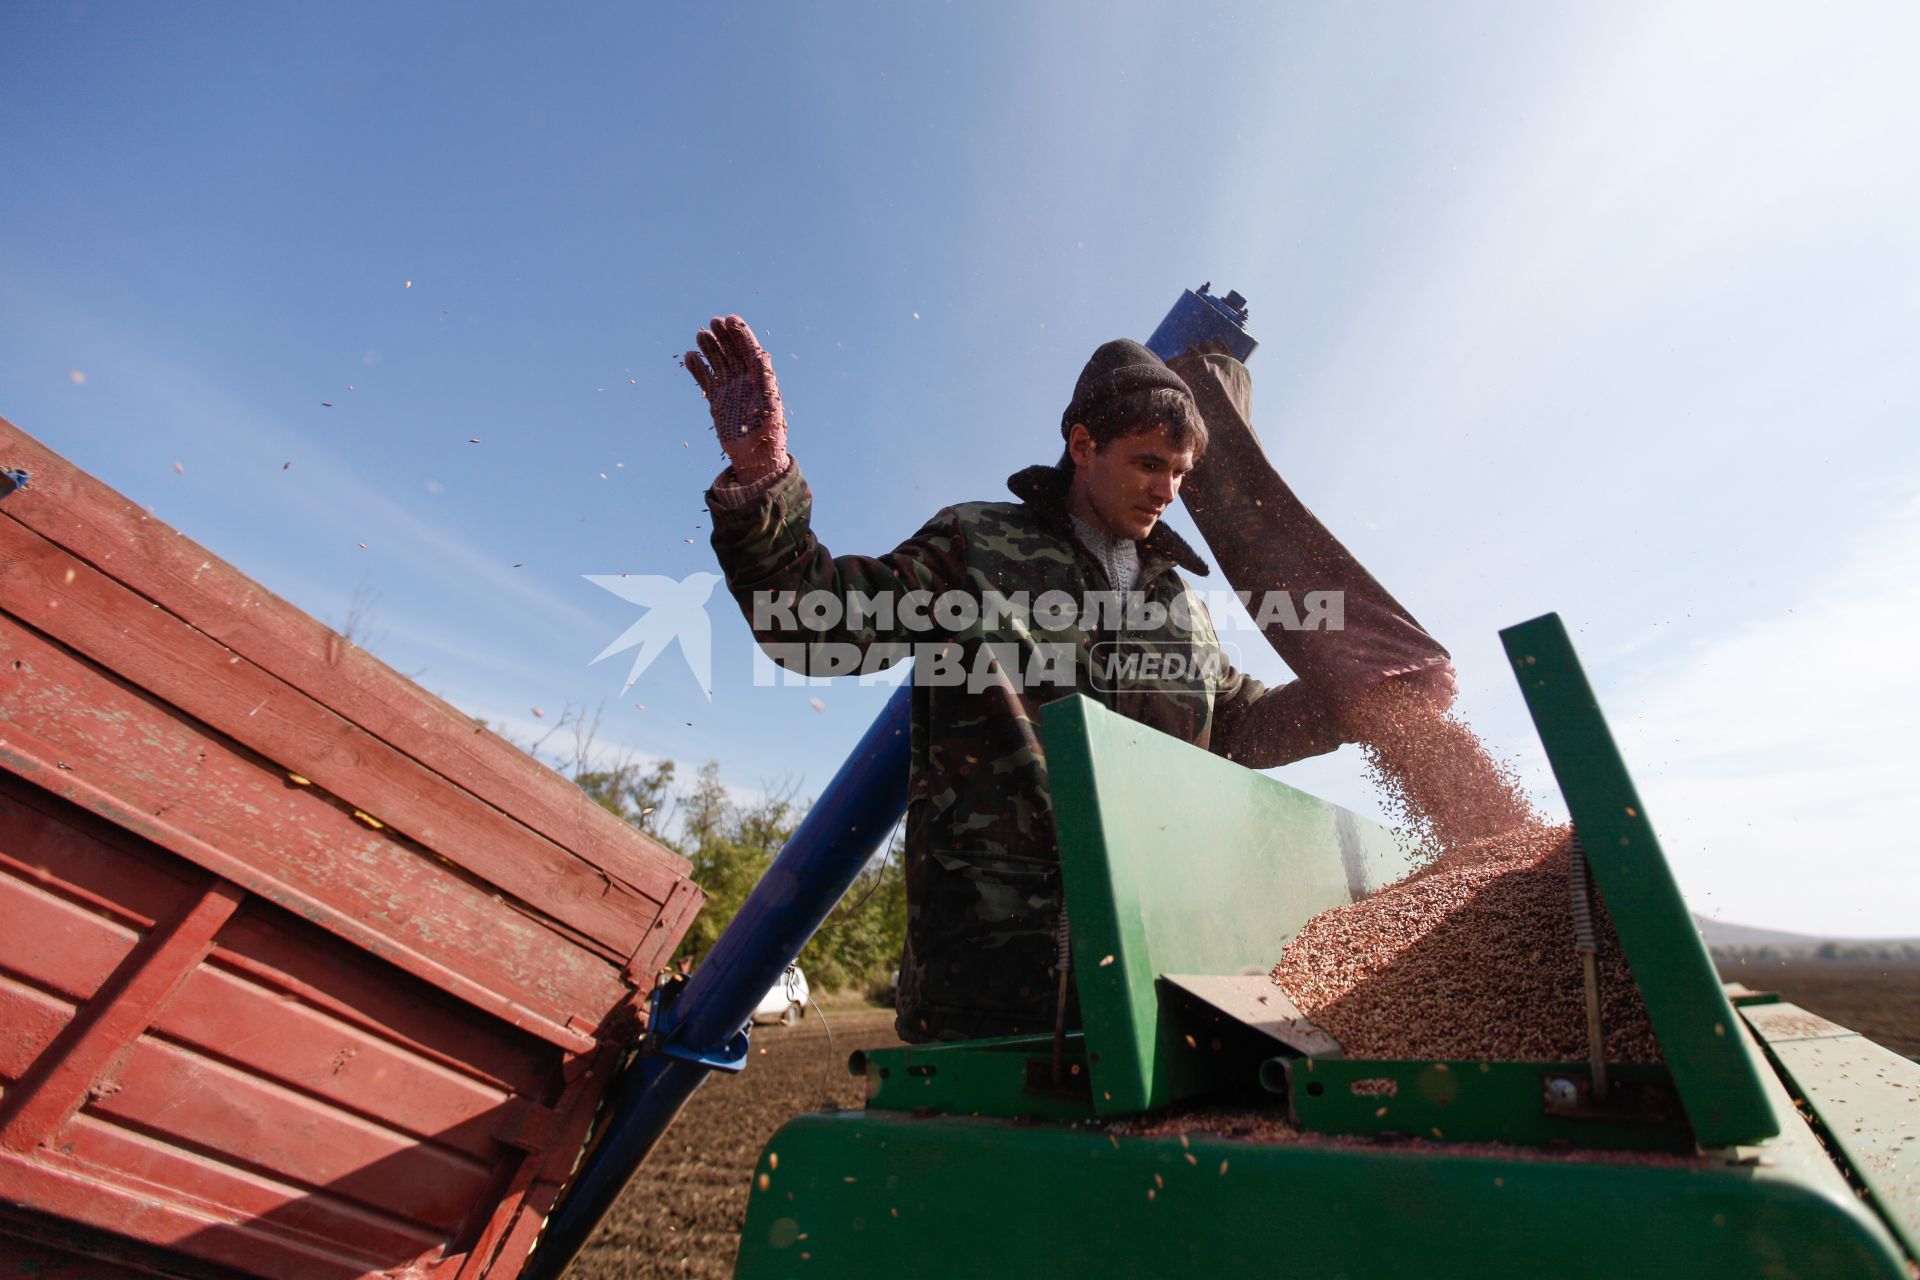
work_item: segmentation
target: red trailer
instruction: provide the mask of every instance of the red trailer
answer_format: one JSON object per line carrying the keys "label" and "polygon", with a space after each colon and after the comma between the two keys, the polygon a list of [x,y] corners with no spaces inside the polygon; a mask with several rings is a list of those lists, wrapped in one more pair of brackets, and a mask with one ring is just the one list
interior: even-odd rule
{"label": "red trailer", "polygon": [[31,472],[31,483],[0,504],[0,1276],[511,1277],[518,1269],[576,1159],[621,1051],[645,1020],[645,998],[703,899],[682,859],[591,803],[571,784],[0,419],[0,466]]}

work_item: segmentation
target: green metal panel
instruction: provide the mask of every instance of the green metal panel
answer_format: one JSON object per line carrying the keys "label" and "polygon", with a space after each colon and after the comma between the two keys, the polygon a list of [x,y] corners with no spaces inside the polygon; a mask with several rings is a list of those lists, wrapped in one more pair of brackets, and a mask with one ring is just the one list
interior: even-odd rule
{"label": "green metal panel", "polygon": [[1759,1075],[1739,1041],[1737,1022],[1560,618],[1552,613],[1500,632],[1574,824],[1698,1140],[1708,1148],[1754,1141],[1778,1133],[1777,1120],[1764,1101]]}
{"label": "green metal panel", "polygon": [[860,1056],[868,1090],[867,1105],[870,1109],[958,1115],[1019,1116],[1067,1120],[1088,1119],[1093,1113],[1086,1085],[1085,1044],[1081,1034],[1068,1035],[1062,1062],[1070,1080],[1081,1085],[1077,1093],[1036,1092],[1028,1087],[1029,1064],[1038,1061],[1050,1066],[1053,1036],[1017,1037],[867,1050]]}
{"label": "green metal panel", "polygon": [[[1696,1145],[1678,1106],[1667,1068],[1651,1064],[1617,1064],[1609,1068],[1610,1103],[1597,1104],[1586,1094],[1587,1064],[1472,1061],[1448,1062],[1305,1058],[1275,1061],[1291,1072],[1290,1104],[1298,1122],[1311,1133],[1366,1135],[1392,1134],[1464,1142],[1503,1142],[1526,1146],[1556,1145],[1592,1149],[1692,1152]],[[1550,1084],[1568,1090],[1568,1104],[1562,1107],[1548,1103]]]}
{"label": "green metal panel", "polygon": [[1286,941],[1310,918],[1403,876],[1415,861],[1390,831],[1317,798],[1111,712],[1083,696],[1045,706],[1042,722],[1072,930],[1073,956],[1092,1072],[1094,1108],[1102,1115],[1132,1114],[1202,1093],[1217,1084],[1230,1059],[1189,1036],[1187,1025],[1163,1013],[1155,979],[1163,974],[1233,974],[1272,967]]}
{"label": "green metal panel", "polygon": [[1920,1065],[1849,1030],[1783,1002],[1744,1006],[1740,1014],[1764,1043],[1768,1056],[1815,1118],[1824,1137],[1866,1195],[1915,1258],[1920,1258]]}
{"label": "green metal panel", "polygon": [[802,1116],[774,1135],[756,1169],[735,1275],[743,1280],[820,1276],[849,1280],[1103,1277],[1337,1278],[1416,1276],[1431,1280],[1553,1276],[1557,1280],[1613,1280],[1641,1276],[1686,1276],[1694,1280],[1897,1280],[1908,1275],[1892,1239],[1828,1167],[1639,1156],[1606,1162],[1571,1155],[1529,1159],[1502,1152],[1406,1141],[1384,1145],[1336,1139],[1265,1143],[1204,1137],[1140,1139],[1063,1126],[883,1113]]}

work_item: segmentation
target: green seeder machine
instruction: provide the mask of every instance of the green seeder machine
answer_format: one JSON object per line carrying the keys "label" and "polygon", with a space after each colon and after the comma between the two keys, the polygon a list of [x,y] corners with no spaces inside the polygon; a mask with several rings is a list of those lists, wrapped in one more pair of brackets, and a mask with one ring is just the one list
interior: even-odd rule
{"label": "green seeder machine", "polygon": [[[1052,1036],[866,1051],[853,1057],[869,1088],[866,1110],[804,1115],[782,1128],[759,1158],[736,1271],[739,1277],[1215,1276],[1392,1277],[1913,1277],[1920,1252],[1920,1065],[1774,997],[1720,984],[1559,619],[1550,615],[1502,633],[1509,656],[1662,1050],[1663,1063],[1354,1060],[1303,1019],[1265,975],[1285,941],[1313,916],[1399,879],[1413,864],[1393,834],[1330,804],[1153,732],[1079,697],[1048,706],[1045,721],[1084,1030],[1069,1037],[1059,1066]],[[1161,1109],[1230,1106],[1263,1120],[1232,1139],[1140,1122]]]}

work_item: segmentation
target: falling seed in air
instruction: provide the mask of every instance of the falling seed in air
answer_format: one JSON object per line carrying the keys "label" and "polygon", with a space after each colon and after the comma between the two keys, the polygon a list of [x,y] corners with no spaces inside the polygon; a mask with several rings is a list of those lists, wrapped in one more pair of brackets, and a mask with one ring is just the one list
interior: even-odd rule
{"label": "falling seed in air", "polygon": [[407,279],[404,286],[407,290],[412,287],[413,283],[411,279]]}
{"label": "falling seed in air", "polygon": [[476,445],[480,443],[480,439],[476,437],[469,437],[469,443]]}
{"label": "falling seed in air", "polygon": [[683,440],[683,449],[689,447],[689,443]]}
{"label": "falling seed in air", "polygon": [[655,806],[644,806],[641,812],[641,816],[645,816],[650,814],[655,811]]}
{"label": "falling seed in air", "polygon": [[532,714],[537,718],[544,718],[544,714],[542,710],[537,707],[531,708]]}
{"label": "falling seed in air", "polygon": [[603,480],[608,479],[608,476],[606,472],[602,471],[603,472],[598,473]]}
{"label": "falling seed in air", "polygon": [[283,471],[290,470],[291,464],[292,462],[288,461],[283,463]]}
{"label": "falling seed in air", "polygon": [[1107,967],[1114,963],[1115,956],[1109,953],[1099,961],[1098,967]]}
{"label": "falling seed in air", "polygon": [[644,704],[636,703],[635,706],[637,710],[643,711],[646,709]]}
{"label": "falling seed in air", "polygon": [[516,562],[511,567],[517,569],[523,567],[524,562]]}
{"label": "falling seed in air", "polygon": [[809,704],[816,713],[823,713],[826,709],[823,701],[817,697],[809,698]]}
{"label": "falling seed in air", "polygon": [[85,384],[87,376],[83,371],[75,369],[69,371],[68,378],[73,385],[80,386]]}
{"label": "falling seed in air", "polygon": [[173,469],[176,474],[182,474],[184,471],[184,466],[178,461],[173,462]]}
{"label": "falling seed in air", "polygon": [[360,549],[367,549],[367,544],[361,541],[358,545]]}
{"label": "falling seed in air", "polygon": [[323,401],[320,406],[330,408],[334,407],[332,402]]}
{"label": "falling seed in air", "polygon": [[912,313],[915,320],[919,320],[921,316],[919,312],[916,311]]}

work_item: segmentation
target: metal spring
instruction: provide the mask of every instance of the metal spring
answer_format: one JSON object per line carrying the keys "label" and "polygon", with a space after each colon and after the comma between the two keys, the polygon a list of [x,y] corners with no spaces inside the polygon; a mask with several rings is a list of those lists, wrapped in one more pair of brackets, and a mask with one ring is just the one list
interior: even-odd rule
{"label": "metal spring", "polygon": [[1581,838],[1576,833],[1571,840],[1570,900],[1576,953],[1597,954],[1597,939],[1594,926],[1587,863]]}
{"label": "metal spring", "polygon": [[1596,1102],[1605,1102],[1609,1093],[1598,972],[1596,931],[1594,927],[1589,869],[1582,842],[1577,832],[1570,839],[1570,903],[1574,929],[1576,954],[1580,955],[1587,1019],[1588,1045],[1592,1095]]}
{"label": "metal spring", "polygon": [[1060,910],[1056,934],[1056,967],[1058,972],[1065,973],[1071,969],[1071,952],[1068,913],[1064,904]]}

